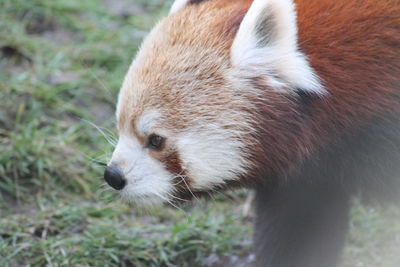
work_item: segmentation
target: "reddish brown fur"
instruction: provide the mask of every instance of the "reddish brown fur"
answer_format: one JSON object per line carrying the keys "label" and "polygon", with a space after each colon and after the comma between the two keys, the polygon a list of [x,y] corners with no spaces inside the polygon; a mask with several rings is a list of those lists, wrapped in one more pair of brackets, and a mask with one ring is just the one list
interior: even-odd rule
{"label": "reddish brown fur", "polygon": [[[303,113],[303,107],[296,94],[278,93],[271,88],[265,87],[257,78],[250,82],[264,91],[264,101],[253,99],[258,107],[258,130],[248,140],[261,140],[262,145],[256,144],[247,151],[248,157],[260,168],[252,170],[252,174],[244,176],[242,181],[255,181],[254,177],[261,178],[272,174],[283,173],[295,168],[305,159],[321,148],[331,145],[338,136],[367,122],[374,117],[384,117],[387,113],[400,114],[400,52],[400,0],[375,1],[371,0],[337,0],[297,0],[297,6],[300,49],[306,54],[328,93],[320,98],[316,97],[307,103],[307,117]],[[217,90],[227,84],[226,78],[221,75],[221,70],[230,66],[230,49],[240,24],[252,1],[248,0],[208,0],[193,4],[166,19],[157,33],[157,42],[148,43],[150,54],[144,54],[131,78],[135,85],[127,84],[136,90],[127,90],[121,105],[121,113],[119,117],[119,127],[133,126],[145,109],[144,104],[157,109],[165,115],[162,123],[172,134],[191,127],[191,120],[198,117],[211,121],[223,118],[227,111],[234,110],[249,112],[246,106],[240,106],[221,90]],[[176,62],[176,52],[165,48],[180,47],[191,49],[192,54],[182,60],[191,64]],[[170,162],[164,159],[165,164],[169,170],[178,170],[179,156],[174,156]],[[190,102],[181,93],[196,95],[196,103]],[[199,58],[214,58],[206,64],[201,60],[192,58],[194,53],[199,54]],[[191,90],[181,90],[187,87],[188,80],[199,83],[190,85]],[[180,76],[170,76],[176,73],[188,74],[183,81]],[[161,154],[152,156],[158,159],[165,158]],[[208,115],[211,108],[214,116]],[[210,92],[209,87],[217,89]]]}
{"label": "reddish brown fur", "polygon": [[[328,145],[339,135],[361,125],[374,117],[400,113],[400,0],[377,1],[371,0],[340,1],[324,0],[297,0],[297,6],[300,49],[308,56],[311,64],[329,93],[325,96],[313,99],[307,108],[310,112],[307,117],[298,112],[298,98],[294,95],[278,94],[269,88],[265,88],[265,102],[259,102],[260,118],[256,138],[263,141],[264,147],[254,146],[249,157],[261,167],[241,181],[254,182],[254,177],[264,177],[268,175],[285,172],[292,169],[317,150]],[[211,32],[224,32],[226,37],[224,44],[226,54],[222,56],[228,59],[231,45],[241,21],[252,1],[248,0],[229,1],[225,0],[212,0],[188,7],[185,12],[190,13],[201,10],[226,9],[219,17],[214,17]],[[192,32],[184,30],[178,37],[188,40],[193,40]],[[256,79],[252,82],[259,87],[263,87]],[[212,33],[207,42],[212,43]]]}
{"label": "reddish brown fur", "polygon": [[[312,112],[305,117],[298,113],[298,102],[295,96],[281,95],[265,87],[265,97],[267,104],[259,103],[261,111],[259,138],[263,139],[264,148],[254,148],[253,158],[264,170],[257,170],[257,176],[268,174],[284,172],[294,167],[317,149],[327,145],[337,136],[368,121],[374,117],[400,113],[400,0],[380,1],[368,0],[364,1],[297,0],[299,36],[300,49],[305,53],[328,91],[327,95],[310,102],[308,109]],[[247,2],[242,8],[247,9]]]}
{"label": "reddish brown fur", "polygon": [[179,154],[176,150],[168,150],[170,151],[163,152],[161,156],[160,153],[154,153],[156,152],[151,153],[153,157],[154,157],[164,164],[163,165],[167,168],[166,169],[172,174],[176,174],[183,175],[184,172],[182,167],[182,163],[180,159]]}
{"label": "reddish brown fur", "polygon": [[[226,82],[219,71],[222,60],[229,63],[229,50],[238,27],[251,1],[247,0],[233,1],[223,0],[221,1],[207,1],[187,7],[178,17],[172,16],[162,23],[161,32],[166,35],[159,38],[156,46],[151,50],[152,54],[144,60],[132,78],[133,82],[139,81],[146,85],[138,105],[132,106],[134,96],[132,91],[127,92],[133,95],[124,96],[121,106],[121,112],[118,123],[121,130],[128,124],[132,127],[145,108],[142,103],[162,110],[166,119],[165,123],[172,129],[181,129],[189,126],[185,119],[191,118],[193,114],[180,114],[192,110],[188,108],[181,108],[185,103],[180,102],[181,90],[170,90],[174,88],[178,89],[182,86],[186,86],[185,81],[181,82],[174,77],[163,75],[167,71],[183,73],[189,73],[194,76],[189,78],[200,81],[211,76],[215,86],[222,85]],[[197,54],[204,57],[209,56],[203,52],[209,49],[214,51],[216,61],[213,66],[202,65],[203,61],[195,62],[191,65],[179,64],[171,64],[171,57],[176,54],[169,55],[165,50],[166,47],[173,47],[177,45],[201,49]],[[230,105],[228,97],[221,100],[215,97],[215,101],[225,101],[225,103],[198,103],[204,105],[224,107],[224,111]],[[192,73],[191,69],[198,69],[197,74]],[[168,119],[177,117],[179,114],[180,120]],[[211,86],[207,83],[202,86]],[[186,20],[189,16],[192,20]],[[195,88],[199,91],[203,88]],[[210,100],[206,97],[205,102]],[[210,14],[210,10],[215,11]],[[182,30],[186,28],[191,30]]]}
{"label": "reddish brown fur", "polygon": [[171,148],[165,148],[161,151],[149,151],[150,155],[157,160],[163,164],[168,172],[176,176],[172,181],[175,185],[176,192],[173,193],[180,198],[190,199],[193,197],[188,190],[188,186],[192,185],[191,184],[191,180],[189,176],[188,178],[186,171],[183,169],[183,165],[179,153],[176,149],[169,147]]}

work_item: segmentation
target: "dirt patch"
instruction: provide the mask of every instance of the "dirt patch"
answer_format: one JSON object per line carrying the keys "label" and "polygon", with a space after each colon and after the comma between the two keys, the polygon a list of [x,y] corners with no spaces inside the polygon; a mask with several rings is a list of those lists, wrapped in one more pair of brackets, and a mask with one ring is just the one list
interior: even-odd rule
{"label": "dirt patch", "polygon": [[56,17],[52,16],[46,16],[42,14],[34,14],[30,16],[28,22],[25,27],[26,33],[30,35],[39,36],[47,39],[53,42],[60,43],[60,44],[70,42],[78,39],[82,39],[82,37],[76,33],[70,30],[63,28],[58,21]]}
{"label": "dirt patch", "polygon": [[17,215],[22,214],[26,215],[35,214],[38,210],[38,209],[35,205],[27,204],[23,204],[19,203],[14,199],[10,197],[6,197],[6,195],[2,193],[2,197],[6,199],[5,203],[7,203],[7,207],[4,207],[0,208],[0,218],[4,218],[11,215]]}
{"label": "dirt patch", "polygon": [[53,74],[49,75],[47,78],[48,83],[52,85],[55,85],[67,83],[76,82],[80,80],[80,74],[77,72],[61,72],[63,73]]}
{"label": "dirt patch", "polygon": [[62,44],[71,42],[75,40],[80,40],[84,37],[70,30],[65,29],[61,28],[58,28],[53,31],[46,31],[41,34],[42,37],[54,42]]}

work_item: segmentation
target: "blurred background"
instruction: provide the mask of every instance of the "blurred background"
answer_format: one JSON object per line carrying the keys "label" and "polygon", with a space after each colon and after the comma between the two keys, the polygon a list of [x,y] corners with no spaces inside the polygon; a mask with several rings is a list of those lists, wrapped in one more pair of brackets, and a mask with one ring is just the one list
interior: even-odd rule
{"label": "blurred background", "polygon": [[[146,0],[0,0],[0,266],[64,266],[68,265],[89,266],[247,266],[252,259],[251,246],[252,212],[247,210],[245,204],[247,191],[224,192],[186,207],[159,207],[147,212],[125,205],[104,185],[102,176],[104,165],[111,153],[116,140],[114,110],[117,94],[125,73],[142,39],[155,22],[167,13],[172,1]],[[353,209],[349,235],[341,267],[391,267],[400,266],[400,210],[394,207],[382,208],[373,205],[363,206],[356,200]]]}

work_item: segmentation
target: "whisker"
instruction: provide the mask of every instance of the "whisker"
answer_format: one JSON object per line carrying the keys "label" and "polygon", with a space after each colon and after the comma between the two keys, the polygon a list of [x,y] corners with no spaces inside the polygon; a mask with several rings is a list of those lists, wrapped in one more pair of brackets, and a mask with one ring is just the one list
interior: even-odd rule
{"label": "whisker", "polygon": [[[113,99],[114,99],[114,95],[112,93],[101,79],[92,71],[90,67],[84,65],[86,64],[82,61],[81,60],[81,65],[87,69],[92,76],[100,85],[109,95]],[[116,106],[116,104],[117,103],[113,102],[113,105]]]}
{"label": "whisker", "polygon": [[99,193],[97,194],[102,195],[109,192],[113,193],[113,189],[110,187],[107,188],[106,186],[105,188],[101,188],[97,190],[96,189],[96,193]]}
{"label": "whisker", "polygon": [[103,168],[107,167],[107,163],[103,161],[97,160],[99,161],[92,161],[91,163],[94,168],[98,168],[105,169]]}
{"label": "whisker", "polygon": [[92,163],[102,166],[106,166],[107,164],[104,162],[108,160],[102,160],[102,158],[107,158],[110,156],[106,155],[109,153],[105,153],[96,157],[93,157],[89,155],[82,151],[79,151],[82,155]]}
{"label": "whisker", "polygon": [[[109,188],[110,186],[106,183],[101,183],[103,184],[99,185],[100,189],[101,187],[105,187]],[[102,176],[101,178],[103,178]]]}
{"label": "whisker", "polygon": [[107,191],[112,191],[112,189],[110,186],[109,188],[105,187],[97,190],[95,190],[99,193],[103,193]]}
{"label": "whisker", "polygon": [[[179,180],[178,182],[171,184],[174,186],[178,185],[183,182],[181,181],[183,180]],[[174,176],[173,179],[178,178],[180,177],[178,176]]]}
{"label": "whisker", "polygon": [[83,118],[81,118],[81,120],[87,123],[99,131],[102,135],[107,141],[107,142],[113,146],[116,146],[117,142],[116,140],[106,134],[101,128],[101,127],[98,126],[92,122],[89,121]]}
{"label": "whisker", "polygon": [[167,192],[168,195],[173,198],[177,199],[181,201],[187,202],[188,200],[183,199],[175,196]]}
{"label": "whisker", "polygon": [[168,203],[172,206],[179,210],[183,211],[184,212],[183,210],[174,204],[168,199],[159,194],[154,192],[155,196],[156,195]]}
{"label": "whisker", "polygon": [[109,134],[109,136],[115,140],[119,139],[118,138],[118,136],[111,130],[107,128],[103,127],[100,127]]}
{"label": "whisker", "polygon": [[187,183],[186,182],[184,178],[186,178],[186,176],[179,175],[179,176],[182,180],[184,183],[186,187],[193,197],[197,200],[199,200],[194,194],[191,190]]}
{"label": "whisker", "polygon": [[216,203],[216,200],[213,194],[208,191],[207,192],[207,193],[214,203],[215,201]]}

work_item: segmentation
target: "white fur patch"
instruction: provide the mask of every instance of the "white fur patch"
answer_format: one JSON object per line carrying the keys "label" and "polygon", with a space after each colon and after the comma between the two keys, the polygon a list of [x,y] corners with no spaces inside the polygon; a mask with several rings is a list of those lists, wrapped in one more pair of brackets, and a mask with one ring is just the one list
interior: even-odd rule
{"label": "white fur patch", "polygon": [[249,166],[243,157],[243,151],[240,150],[245,146],[243,142],[240,138],[240,133],[232,129],[222,129],[217,126],[210,125],[206,125],[200,129],[195,129],[183,133],[178,137],[177,145],[183,165],[184,169],[192,180],[192,184],[193,188],[203,190],[208,190],[212,188],[216,185],[221,185],[230,180],[237,179],[240,174],[244,174]]}
{"label": "white fur patch", "polygon": [[157,124],[159,124],[159,121],[162,116],[157,110],[150,110],[143,113],[139,118],[136,123],[136,127],[138,131],[142,136],[146,136],[150,135]]}
{"label": "white fur patch", "polygon": [[[239,75],[244,78],[261,77],[266,77],[266,81],[269,85],[278,89],[283,88],[300,89],[320,94],[325,92],[318,78],[309,64],[304,54],[298,50],[297,35],[297,28],[295,6],[292,0],[254,0],[243,20],[233,43],[231,51],[231,59]],[[271,15],[272,19],[268,21],[274,32],[271,36],[272,39],[264,47],[259,45],[260,37],[257,32],[257,27],[263,20],[266,15]],[[265,12],[270,12],[269,14],[265,14]]]}
{"label": "white fur patch", "polygon": [[186,6],[189,2],[189,0],[175,0],[175,1],[172,6],[170,10],[170,14],[172,14],[180,10]]}
{"label": "white fur patch", "polygon": [[151,157],[148,153],[135,138],[127,134],[120,134],[119,140],[112,157],[111,164],[117,165],[122,171],[127,182],[126,186],[120,191],[122,197],[124,201],[138,203],[142,205],[147,205],[158,204],[164,202],[168,202],[174,189],[172,183],[172,176],[164,167],[161,163]]}

